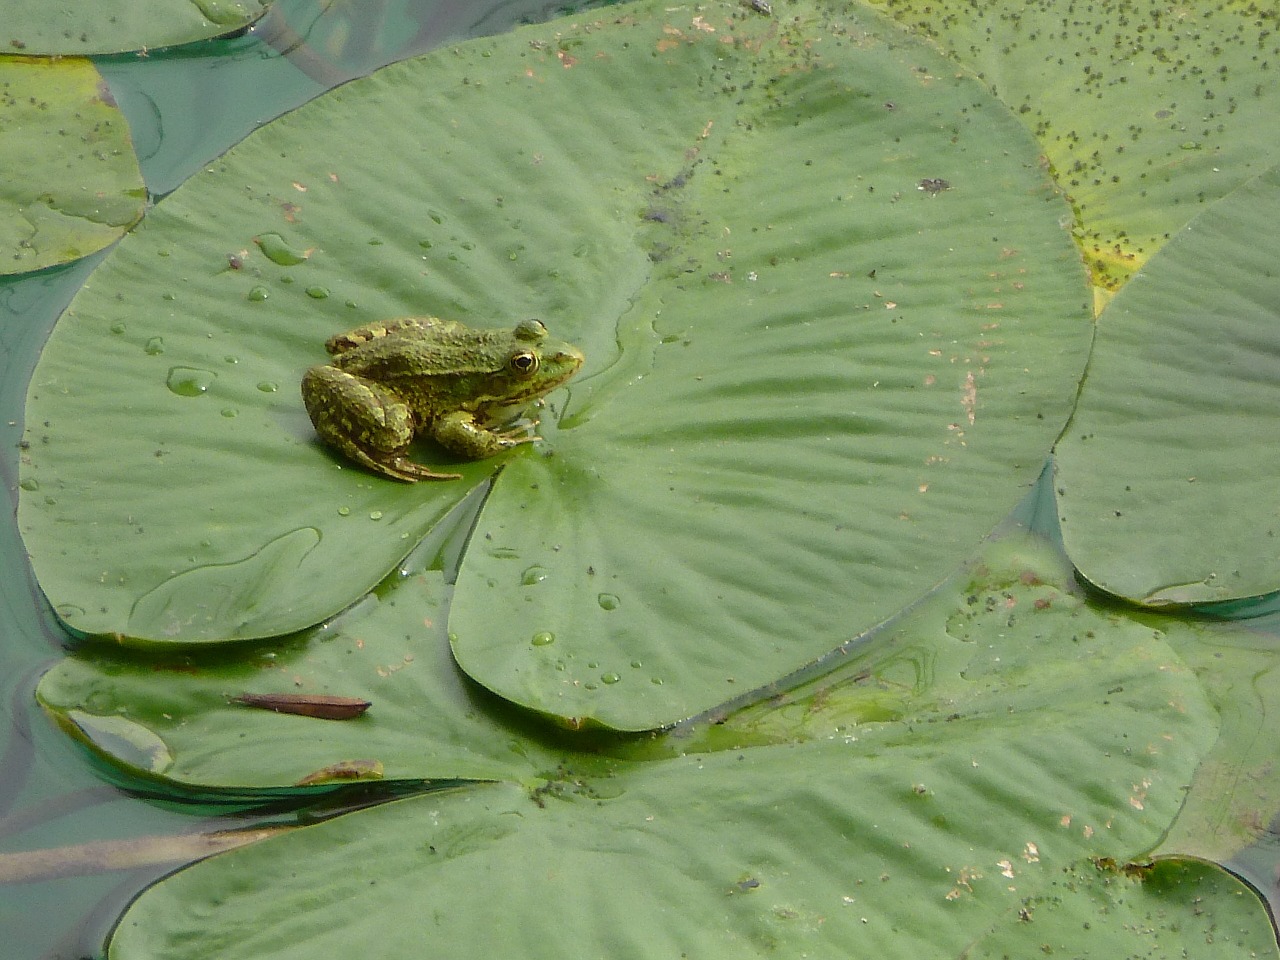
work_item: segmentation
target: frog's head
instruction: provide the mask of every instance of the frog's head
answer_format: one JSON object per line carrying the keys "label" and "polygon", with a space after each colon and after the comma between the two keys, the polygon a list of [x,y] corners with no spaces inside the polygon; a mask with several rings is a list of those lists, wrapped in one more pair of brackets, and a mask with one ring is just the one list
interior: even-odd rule
{"label": "frog's head", "polygon": [[499,376],[501,385],[492,399],[502,405],[527,402],[544,396],[571,378],[579,369],[584,361],[584,354],[572,344],[551,338],[545,325],[538,319],[530,319],[519,322],[512,332],[512,340],[504,367]]}

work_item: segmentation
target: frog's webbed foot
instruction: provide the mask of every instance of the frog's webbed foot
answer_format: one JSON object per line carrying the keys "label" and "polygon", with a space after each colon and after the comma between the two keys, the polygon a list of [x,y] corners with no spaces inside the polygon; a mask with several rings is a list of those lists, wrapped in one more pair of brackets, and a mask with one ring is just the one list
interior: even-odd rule
{"label": "frog's webbed foot", "polygon": [[388,461],[378,462],[366,465],[390,477],[408,482],[414,482],[425,479],[434,480],[449,480],[460,479],[463,475],[456,473],[446,473],[434,471],[424,465],[410,459],[406,456],[401,455],[395,457]]}
{"label": "frog's webbed foot", "polygon": [[438,418],[431,426],[431,435],[436,441],[449,450],[472,459],[479,459],[493,456],[518,445],[542,439],[528,432],[528,422],[520,426],[505,426],[495,429],[478,422],[473,414],[458,412]]}
{"label": "frog's webbed foot", "polygon": [[462,475],[436,472],[408,458],[407,450],[414,437],[414,419],[407,406],[377,385],[328,365],[314,367],[305,374],[302,383],[303,400],[317,433],[326,443],[365,468],[394,479],[409,482],[425,479],[457,479]]}

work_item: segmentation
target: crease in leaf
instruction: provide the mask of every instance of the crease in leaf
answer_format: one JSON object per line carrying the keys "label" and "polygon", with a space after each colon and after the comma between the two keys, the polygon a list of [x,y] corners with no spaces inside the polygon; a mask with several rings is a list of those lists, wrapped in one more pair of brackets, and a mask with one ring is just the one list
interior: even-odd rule
{"label": "crease in leaf", "polygon": [[130,637],[181,637],[186,640],[215,640],[224,638],[230,621],[236,633],[275,634],[270,622],[280,618],[273,586],[281,578],[295,575],[305,559],[321,542],[322,532],[314,527],[302,527],[277,537],[240,561],[192,568],[169,578],[137,599],[131,611],[123,639]]}

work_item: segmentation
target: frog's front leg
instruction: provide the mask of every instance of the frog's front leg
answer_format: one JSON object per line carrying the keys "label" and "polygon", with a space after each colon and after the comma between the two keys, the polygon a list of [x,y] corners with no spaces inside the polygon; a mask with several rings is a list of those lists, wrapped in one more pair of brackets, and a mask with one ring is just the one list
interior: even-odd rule
{"label": "frog's front leg", "polygon": [[494,429],[479,422],[474,414],[463,411],[457,411],[436,418],[429,427],[430,434],[440,445],[453,452],[472,459],[479,459],[493,456],[520,444],[541,439],[520,428],[506,429]]}
{"label": "frog's front leg", "polygon": [[414,436],[414,419],[409,407],[392,393],[378,384],[328,365],[311,367],[303,377],[302,392],[305,407],[319,436],[350,459],[369,469],[395,479],[411,482],[421,479],[458,479],[460,474],[438,473],[409,459],[407,453]]}

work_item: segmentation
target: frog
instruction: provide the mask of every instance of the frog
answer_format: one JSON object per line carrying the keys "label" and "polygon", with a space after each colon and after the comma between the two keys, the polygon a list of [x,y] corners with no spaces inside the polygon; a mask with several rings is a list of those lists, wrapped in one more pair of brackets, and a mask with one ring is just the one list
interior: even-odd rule
{"label": "frog", "polygon": [[423,315],[367,324],[329,338],[324,345],[332,360],[307,369],[300,386],[304,405],[319,437],[348,459],[382,476],[405,482],[460,479],[461,474],[440,472],[409,458],[409,448],[417,436],[428,436],[447,451],[469,459],[483,459],[540,439],[530,428],[530,421],[515,422],[522,410],[573,378],[584,362],[583,352],[571,343],[554,339],[540,319],[525,319],[510,328],[473,328],[459,321]]}

